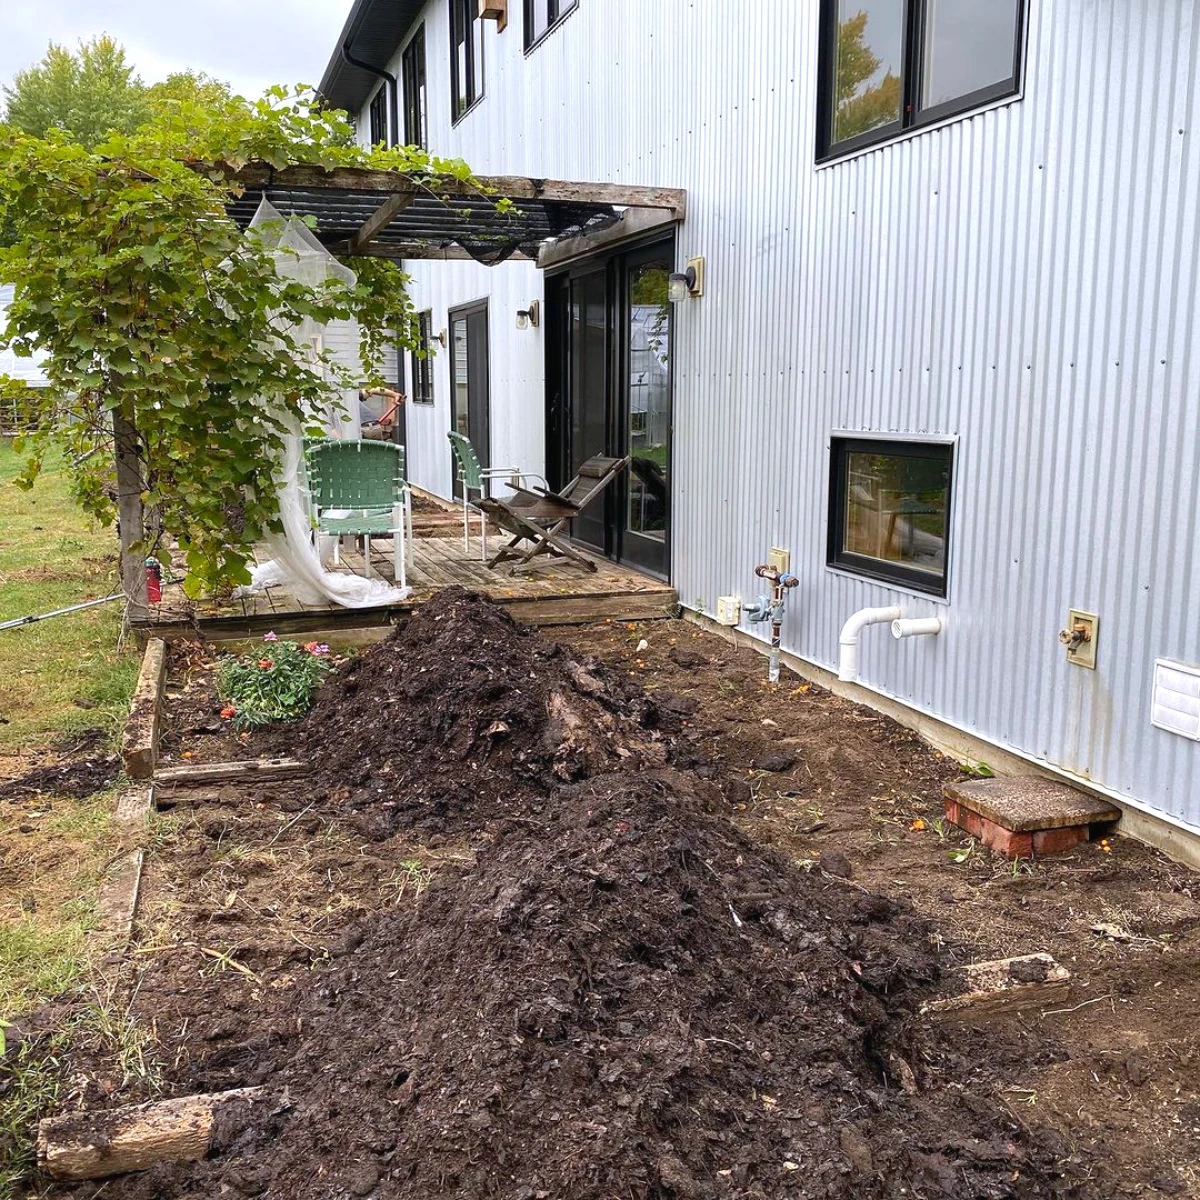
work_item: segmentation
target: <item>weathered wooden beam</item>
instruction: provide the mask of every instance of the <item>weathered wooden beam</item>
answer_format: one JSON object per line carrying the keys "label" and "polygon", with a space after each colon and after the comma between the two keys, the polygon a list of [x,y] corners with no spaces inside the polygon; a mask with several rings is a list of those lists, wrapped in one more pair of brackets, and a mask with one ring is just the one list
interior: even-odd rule
{"label": "weathered wooden beam", "polygon": [[515,176],[478,176],[466,181],[447,176],[431,176],[418,181],[406,173],[362,168],[337,168],[327,171],[317,166],[297,165],[277,169],[256,162],[238,169],[222,164],[196,167],[200,170],[220,173],[247,188],[293,190],[370,192],[457,197],[527,199],[666,209],[673,210],[681,220],[686,210],[686,190],[615,183],[578,182]]}
{"label": "weathered wooden beam", "polygon": [[157,765],[160,728],[162,691],[166,673],[167,655],[166,643],[162,638],[154,637],[148,641],[133,695],[123,736],[121,753],[125,772],[132,779],[148,779],[153,775]]}
{"label": "weathered wooden beam", "polygon": [[154,776],[155,784],[170,786],[201,786],[214,783],[253,780],[288,778],[304,774],[310,769],[307,764],[291,758],[251,759],[229,762],[193,763],[159,769]]}
{"label": "weathered wooden beam", "polygon": [[140,454],[140,441],[135,424],[119,409],[114,409],[112,416],[114,438],[122,588],[127,599],[127,616],[130,621],[146,619],[149,613],[148,595],[145,565],[143,483]]}
{"label": "weathered wooden beam", "polygon": [[360,255],[377,235],[384,230],[399,213],[411,206],[417,196],[412,192],[391,194],[363,224],[350,240],[348,252],[352,255]]}
{"label": "weathered wooden beam", "polygon": [[1047,952],[968,964],[958,969],[954,981],[962,990],[956,995],[928,1002],[921,1007],[921,1014],[944,1019],[962,1018],[967,1019],[1040,1006],[1048,1002],[1064,999],[1070,992],[1070,973]]}
{"label": "weathered wooden beam", "polygon": [[198,1161],[209,1152],[217,1107],[237,1102],[248,1105],[263,1094],[264,1088],[244,1088],[226,1092],[197,1095],[94,1112],[75,1113],[43,1119],[39,1124],[37,1144],[39,1164],[56,1180],[77,1180],[101,1178],[148,1169],[160,1163]]}
{"label": "weathered wooden beam", "polygon": [[642,208],[629,208],[621,214],[620,220],[598,231],[548,242],[542,248],[537,257],[537,266],[542,269],[560,265],[658,229],[667,229],[682,220],[682,215],[669,210]]}

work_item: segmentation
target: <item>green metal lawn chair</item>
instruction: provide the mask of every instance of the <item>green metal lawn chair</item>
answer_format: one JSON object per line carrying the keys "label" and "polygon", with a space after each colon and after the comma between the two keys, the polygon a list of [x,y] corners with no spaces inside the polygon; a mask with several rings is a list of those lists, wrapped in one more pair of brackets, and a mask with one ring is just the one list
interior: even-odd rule
{"label": "green metal lawn chair", "polygon": [[447,435],[455,459],[457,479],[461,487],[463,504],[463,539],[464,553],[469,553],[469,512],[473,509],[480,514],[481,530],[481,561],[487,561],[487,520],[485,512],[471,497],[471,492],[478,492],[480,499],[490,496],[490,486],[493,480],[500,479],[511,480],[514,488],[520,488],[524,479],[538,480],[545,486],[545,480],[539,475],[521,471],[518,467],[492,468],[483,468],[474,447],[468,438],[454,431],[448,431]]}
{"label": "green metal lawn chair", "polygon": [[[411,496],[406,477],[404,448],[391,442],[321,439],[305,443],[305,455],[315,530],[319,535],[364,537],[364,575],[371,575],[371,537],[391,537],[393,541],[394,580],[404,587],[412,550]],[[335,541],[334,562],[340,563],[339,545]]]}

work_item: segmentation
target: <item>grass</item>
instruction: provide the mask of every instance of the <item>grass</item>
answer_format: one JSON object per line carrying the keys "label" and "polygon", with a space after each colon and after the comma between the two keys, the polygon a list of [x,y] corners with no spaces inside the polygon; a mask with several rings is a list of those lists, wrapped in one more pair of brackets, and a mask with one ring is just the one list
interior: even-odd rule
{"label": "grass", "polygon": [[[87,935],[94,919],[94,897],[114,846],[112,827],[115,799],[110,790],[84,800],[52,800],[48,812],[43,799],[38,810],[19,810],[15,816],[6,815],[3,842],[0,846],[0,1017],[11,1017],[75,986],[85,975],[89,962]],[[34,827],[31,833],[20,833],[21,825]]]}
{"label": "grass", "polygon": [[[123,719],[138,669],[136,654],[116,651],[122,615],[120,601],[20,628],[0,631],[0,676],[6,683],[0,703],[0,754],[32,750],[87,727],[101,726],[114,736]],[[0,622],[67,606],[120,590],[115,532],[95,526],[72,501],[62,462],[51,461],[31,492],[22,492],[13,482],[23,465],[7,440],[0,440]]]}

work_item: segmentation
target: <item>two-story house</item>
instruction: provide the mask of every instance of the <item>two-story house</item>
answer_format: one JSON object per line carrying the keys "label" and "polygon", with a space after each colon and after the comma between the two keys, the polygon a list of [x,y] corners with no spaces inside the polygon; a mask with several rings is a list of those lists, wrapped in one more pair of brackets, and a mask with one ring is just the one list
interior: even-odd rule
{"label": "two-story house", "polygon": [[[1200,604],[1200,361],[1195,354],[1200,233],[1200,17],[1192,0],[1148,4],[1063,0],[814,0],[788,4],[642,0],[356,0],[321,86],[328,103],[354,113],[362,140],[420,142],[481,172],[685,188],[683,223],[636,221],[491,268],[460,259],[408,263],[434,357],[403,364],[411,471],[414,483],[446,497],[454,488],[447,430],[466,431],[486,461],[546,472],[553,483],[597,450],[633,455],[633,467],[603,513],[577,524],[574,536],[603,554],[674,582],[686,607],[711,614],[720,595],[756,596],[753,567],[779,546],[799,579],[784,628],[783,647],[815,670],[858,677],[857,693],[952,742],[956,730],[986,757],[1011,753],[1120,800],[1136,830],[1164,842],[1200,834]],[[899,609],[904,618],[940,618],[909,638],[867,623],[847,656],[838,643],[848,617],[865,609]]]}

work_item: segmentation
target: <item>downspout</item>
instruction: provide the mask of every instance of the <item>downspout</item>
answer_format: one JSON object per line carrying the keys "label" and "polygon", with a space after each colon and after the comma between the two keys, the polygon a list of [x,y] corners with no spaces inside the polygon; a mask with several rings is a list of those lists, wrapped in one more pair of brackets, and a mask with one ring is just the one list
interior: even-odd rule
{"label": "downspout", "polygon": [[398,85],[396,77],[384,69],[375,67],[362,60],[356,58],[351,54],[350,47],[357,33],[356,29],[343,43],[340,49],[342,57],[347,63],[385,80],[389,87],[390,108],[389,125],[390,146],[400,145],[398,113],[399,108],[398,97]]}
{"label": "downspout", "polygon": [[889,624],[902,618],[902,609],[896,605],[891,607],[865,608],[853,614],[846,622],[842,629],[839,640],[839,660],[838,679],[844,682],[853,682],[857,680],[858,672],[858,658],[857,654],[860,632],[869,625],[878,624]]}

